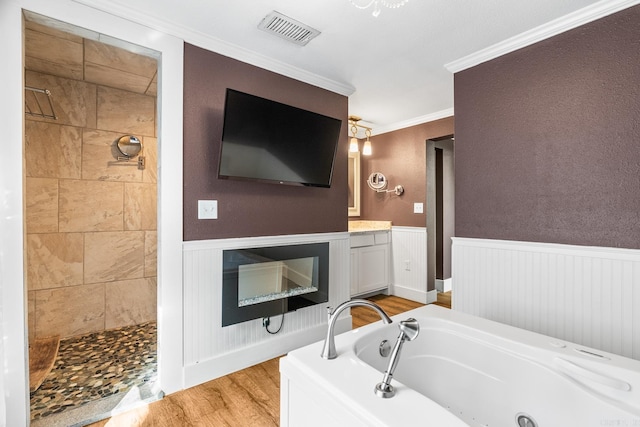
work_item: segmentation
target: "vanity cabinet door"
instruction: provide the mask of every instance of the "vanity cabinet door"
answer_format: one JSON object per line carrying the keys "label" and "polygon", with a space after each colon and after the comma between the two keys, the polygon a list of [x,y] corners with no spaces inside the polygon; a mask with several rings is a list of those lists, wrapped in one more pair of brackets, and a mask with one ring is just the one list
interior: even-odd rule
{"label": "vanity cabinet door", "polygon": [[379,232],[375,233],[356,234],[351,236],[350,283],[350,288],[351,296],[359,295],[381,290],[387,290],[390,282],[390,241],[388,232]]}
{"label": "vanity cabinet door", "polygon": [[378,245],[359,248],[358,261],[358,293],[364,293],[388,287],[389,281],[389,257],[387,244]]}

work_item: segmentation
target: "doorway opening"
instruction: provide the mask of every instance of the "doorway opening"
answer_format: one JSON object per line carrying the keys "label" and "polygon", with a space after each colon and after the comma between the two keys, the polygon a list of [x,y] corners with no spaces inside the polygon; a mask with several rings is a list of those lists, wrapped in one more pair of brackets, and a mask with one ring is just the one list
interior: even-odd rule
{"label": "doorway opening", "polygon": [[[73,425],[106,417],[115,408],[120,409],[162,397],[157,380],[157,131],[157,53],[33,13],[24,11],[25,84],[30,88],[39,88],[49,93],[50,105],[25,95],[25,213],[30,374],[41,373],[30,382],[31,425]],[[134,135],[142,145],[136,160],[118,151],[117,141],[124,135]],[[48,343],[42,363],[32,366],[41,354],[39,343],[43,339]],[[37,114],[41,105],[52,107],[56,114]]]}
{"label": "doorway opening", "polygon": [[426,159],[427,199],[427,229],[428,233],[427,246],[427,290],[435,290],[439,292],[452,292],[451,267],[451,240],[455,232],[455,220],[454,146],[454,136],[448,136],[427,141]]}

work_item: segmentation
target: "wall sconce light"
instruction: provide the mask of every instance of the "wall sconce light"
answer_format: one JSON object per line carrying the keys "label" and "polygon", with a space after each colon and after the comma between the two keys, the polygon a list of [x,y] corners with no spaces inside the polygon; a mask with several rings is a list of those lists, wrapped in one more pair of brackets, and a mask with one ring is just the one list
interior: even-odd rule
{"label": "wall sconce light", "polygon": [[349,152],[358,152],[358,140],[356,136],[359,127],[365,130],[366,140],[363,147],[363,155],[372,155],[372,148],[370,139],[372,128],[357,124],[362,119],[357,116],[349,116],[349,124],[351,125],[351,129],[352,137],[350,141]]}

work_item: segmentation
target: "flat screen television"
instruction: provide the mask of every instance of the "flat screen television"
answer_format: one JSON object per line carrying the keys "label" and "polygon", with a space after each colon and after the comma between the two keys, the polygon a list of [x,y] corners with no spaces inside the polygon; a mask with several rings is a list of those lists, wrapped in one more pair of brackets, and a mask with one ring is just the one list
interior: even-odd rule
{"label": "flat screen television", "polygon": [[281,184],[321,187],[330,187],[342,121],[337,119],[231,89],[227,89],[225,102],[223,131],[218,172],[218,178],[251,180]]}

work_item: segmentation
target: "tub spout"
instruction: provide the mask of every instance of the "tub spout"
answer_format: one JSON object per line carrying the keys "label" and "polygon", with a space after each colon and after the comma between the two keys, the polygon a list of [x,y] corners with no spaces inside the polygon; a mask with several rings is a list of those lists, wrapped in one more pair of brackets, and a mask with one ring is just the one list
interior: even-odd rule
{"label": "tub spout", "polygon": [[344,309],[356,306],[366,306],[371,308],[379,314],[385,324],[390,324],[392,321],[382,308],[370,301],[362,299],[352,299],[354,300],[347,301],[341,304],[334,310],[328,309],[328,328],[326,337],[322,351],[321,357],[327,359],[335,359],[337,356],[334,337],[334,327],[339,315]]}
{"label": "tub spout", "polygon": [[414,318],[410,318],[399,323],[400,334],[394,347],[391,354],[388,367],[384,374],[382,382],[377,384],[374,391],[377,396],[384,398],[392,398],[395,394],[395,388],[390,384],[399,359],[402,346],[405,340],[411,341],[418,336],[420,329],[419,323]]}

